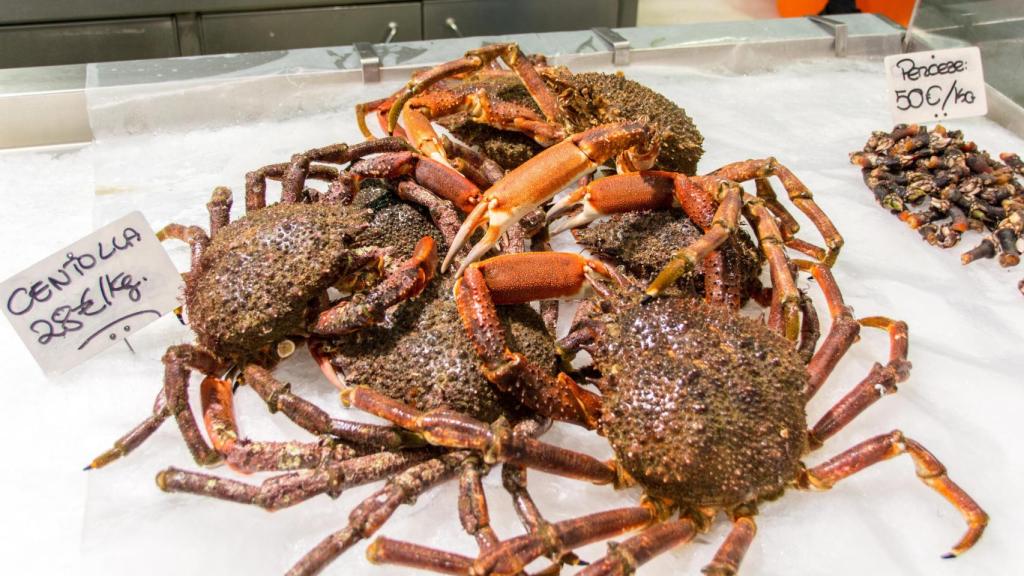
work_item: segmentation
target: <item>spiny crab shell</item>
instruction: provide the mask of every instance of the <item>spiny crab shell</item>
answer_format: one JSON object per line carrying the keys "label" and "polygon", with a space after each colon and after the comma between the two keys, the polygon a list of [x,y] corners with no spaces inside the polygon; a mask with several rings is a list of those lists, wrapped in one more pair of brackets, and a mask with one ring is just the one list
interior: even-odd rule
{"label": "spiny crab shell", "polygon": [[[661,211],[644,211],[617,215],[572,231],[576,241],[590,252],[608,257],[622,265],[625,270],[646,284],[652,281],[680,249],[691,244],[703,236],[701,230],[679,209]],[[724,257],[723,273],[730,276],[722,279],[724,283],[744,287],[742,302],[763,288],[760,279],[764,257],[745,232],[728,239],[720,249]],[[699,272],[678,279],[676,286],[686,294],[701,295],[705,293],[704,274]]]}
{"label": "spiny crab shell", "polygon": [[[482,376],[477,355],[465,334],[459,313],[451,294],[452,278],[436,278],[419,297],[396,310],[386,323],[368,328],[358,333],[333,339],[321,348],[348,385],[364,385],[421,410],[445,406],[489,423],[504,415],[515,422],[524,415],[517,401],[499,391]],[[547,331],[539,314],[527,305],[502,306],[501,315],[509,343],[555,375],[559,358],[553,338]]]}
{"label": "spiny crab shell", "polygon": [[[567,68],[542,68],[542,75],[568,116],[570,132],[577,133],[598,125],[625,120],[636,120],[644,116],[657,123],[663,132],[660,153],[654,169],[673,171],[693,175],[703,151],[703,138],[686,112],[672,101],[651,89],[618,73],[572,73]],[[477,146],[488,156],[507,169],[515,168],[544,149],[530,138],[520,133],[503,131],[469,121],[463,115],[455,115],[440,122],[464,142]],[[464,81],[473,88],[485,90],[491,97],[528,106],[539,111],[526,89],[515,76],[487,76],[483,78],[472,77]]]}
{"label": "spiny crab shell", "polygon": [[800,459],[807,447],[803,390],[809,376],[793,345],[758,322],[721,307],[690,298],[660,298],[642,305],[638,296],[628,295],[604,302],[592,319],[600,327],[597,341],[588,349],[602,374],[605,411],[600,426],[625,469],[653,496],[662,497],[684,507],[734,506],[747,502],[777,497],[800,470]]}
{"label": "spiny crab shell", "polygon": [[348,272],[357,270],[372,259],[364,249],[358,249],[366,224],[367,212],[335,203],[296,204],[278,203],[250,213],[220,230],[205,250],[197,265],[186,277],[185,301],[189,325],[197,335],[201,345],[219,356],[229,358],[249,358],[265,347],[305,332],[320,296]]}
{"label": "spiny crab shell", "polygon": [[[464,332],[461,319],[451,293],[454,277],[436,277],[420,296],[395,308],[382,324],[369,327],[357,333],[325,339],[318,343],[320,352],[330,358],[333,366],[349,385],[366,385],[392,398],[401,400],[421,410],[444,407],[469,414],[490,423],[502,415],[514,421],[525,415],[517,402],[500,392],[480,374],[479,360]],[[398,200],[383,187],[360,190],[355,203],[372,210],[371,227],[379,244],[395,248],[396,255],[412,249],[418,239],[425,235],[433,236],[440,250],[447,248],[445,240],[423,210]],[[555,374],[559,359],[553,338],[547,331],[539,314],[527,305],[501,307],[508,339]]]}

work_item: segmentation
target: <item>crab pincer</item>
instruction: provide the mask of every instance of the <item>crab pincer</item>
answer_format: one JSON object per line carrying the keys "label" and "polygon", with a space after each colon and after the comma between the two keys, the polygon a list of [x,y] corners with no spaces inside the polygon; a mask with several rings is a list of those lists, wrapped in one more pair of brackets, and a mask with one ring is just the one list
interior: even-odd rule
{"label": "crab pincer", "polygon": [[613,157],[620,172],[632,172],[650,168],[657,157],[659,138],[656,125],[644,120],[602,125],[575,135],[549,148],[510,172],[482,195],[481,200],[463,223],[442,265],[442,272],[447,270],[453,258],[461,249],[475,230],[485,225],[487,229],[482,239],[471,249],[458,270],[457,276],[461,275],[469,265],[488,252],[507,229],[564,188],[594,171]]}
{"label": "crab pincer", "polygon": [[560,373],[554,378],[520,353],[509,350],[498,316],[496,305],[544,299],[584,297],[602,284],[589,280],[594,277],[621,279],[608,267],[599,261],[585,258],[575,254],[538,252],[501,256],[470,265],[455,287],[455,297],[465,329],[483,363],[482,370],[485,377],[502,391],[513,394],[525,405],[545,416],[594,428],[600,413],[600,397],[580,387],[566,373]]}

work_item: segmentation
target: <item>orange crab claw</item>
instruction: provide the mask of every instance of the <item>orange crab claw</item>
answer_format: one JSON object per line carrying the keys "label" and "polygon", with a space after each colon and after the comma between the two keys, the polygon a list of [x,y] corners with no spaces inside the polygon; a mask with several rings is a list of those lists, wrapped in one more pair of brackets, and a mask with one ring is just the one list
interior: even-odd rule
{"label": "orange crab claw", "polygon": [[600,216],[646,209],[660,210],[670,208],[674,203],[676,174],[670,172],[652,171],[618,175],[601,178],[575,190],[569,195],[553,205],[546,215],[549,223],[576,206],[582,206],[582,210],[570,218],[551,227],[550,234],[554,235],[569,229],[580,227],[588,224]]}
{"label": "orange crab claw", "polygon": [[222,454],[229,452],[238,439],[238,431],[233,408],[232,382],[208,376],[201,382],[200,393],[205,427],[215,450]]}
{"label": "orange crab claw", "polygon": [[601,408],[600,397],[578,386],[568,375],[561,373],[554,376],[520,353],[509,349],[495,306],[555,298],[582,298],[598,286],[594,277],[614,278],[613,274],[599,261],[568,253],[536,252],[500,256],[471,265],[455,287],[455,299],[467,334],[481,359],[483,375],[498,388],[517,397],[527,406],[546,416],[592,428],[597,425]]}
{"label": "orange crab claw", "polygon": [[656,127],[642,119],[637,121],[623,122],[599,126],[573,136],[535,156],[512,171],[483,194],[480,202],[463,223],[442,264],[442,271],[446,271],[455,255],[461,250],[474,230],[486,224],[487,228],[483,238],[472,248],[460,266],[456,276],[461,276],[467,266],[487,253],[508,228],[559,192],[613,157],[617,157],[617,164],[631,170],[647,169],[657,156],[658,140]]}

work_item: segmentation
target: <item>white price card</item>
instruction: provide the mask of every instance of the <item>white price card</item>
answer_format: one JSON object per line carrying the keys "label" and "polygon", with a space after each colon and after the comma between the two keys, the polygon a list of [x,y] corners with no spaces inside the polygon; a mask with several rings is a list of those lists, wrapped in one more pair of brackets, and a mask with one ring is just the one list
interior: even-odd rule
{"label": "white price card", "polygon": [[980,51],[978,47],[968,47],[893,55],[886,57],[884,61],[888,80],[890,108],[895,123],[911,123],[934,122],[957,118],[986,115],[987,103]]}
{"label": "white price card", "polygon": [[4,313],[40,366],[48,373],[62,372],[88,359],[104,349],[134,333],[176,307],[183,283],[181,277],[141,212],[136,211],[95,231],[0,284],[0,298]]}

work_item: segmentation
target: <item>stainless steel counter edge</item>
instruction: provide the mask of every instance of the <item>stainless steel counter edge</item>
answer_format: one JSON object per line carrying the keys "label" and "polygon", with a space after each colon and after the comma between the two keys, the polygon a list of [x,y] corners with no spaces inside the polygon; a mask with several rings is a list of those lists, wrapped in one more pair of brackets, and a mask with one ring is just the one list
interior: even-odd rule
{"label": "stainless steel counter edge", "polygon": [[[151,87],[239,81],[249,84],[307,81],[361,81],[359,57],[351,46],[52,67],[0,70],[0,149],[52,145],[92,141],[87,98],[88,91],[112,88]],[[632,63],[701,67],[712,66],[742,73],[783,61],[834,56],[832,35],[807,18],[692,24],[662,27],[614,29],[629,41]],[[527,53],[546,53],[555,64],[567,64],[579,69],[610,65],[613,51],[591,31],[582,31],[412,42],[374,46],[380,57],[382,80],[407,79],[410,71],[460,57],[467,50],[493,41],[516,41]],[[874,57],[899,52],[903,30],[884,18],[860,14],[836,17],[848,26],[847,54],[851,57]]]}

